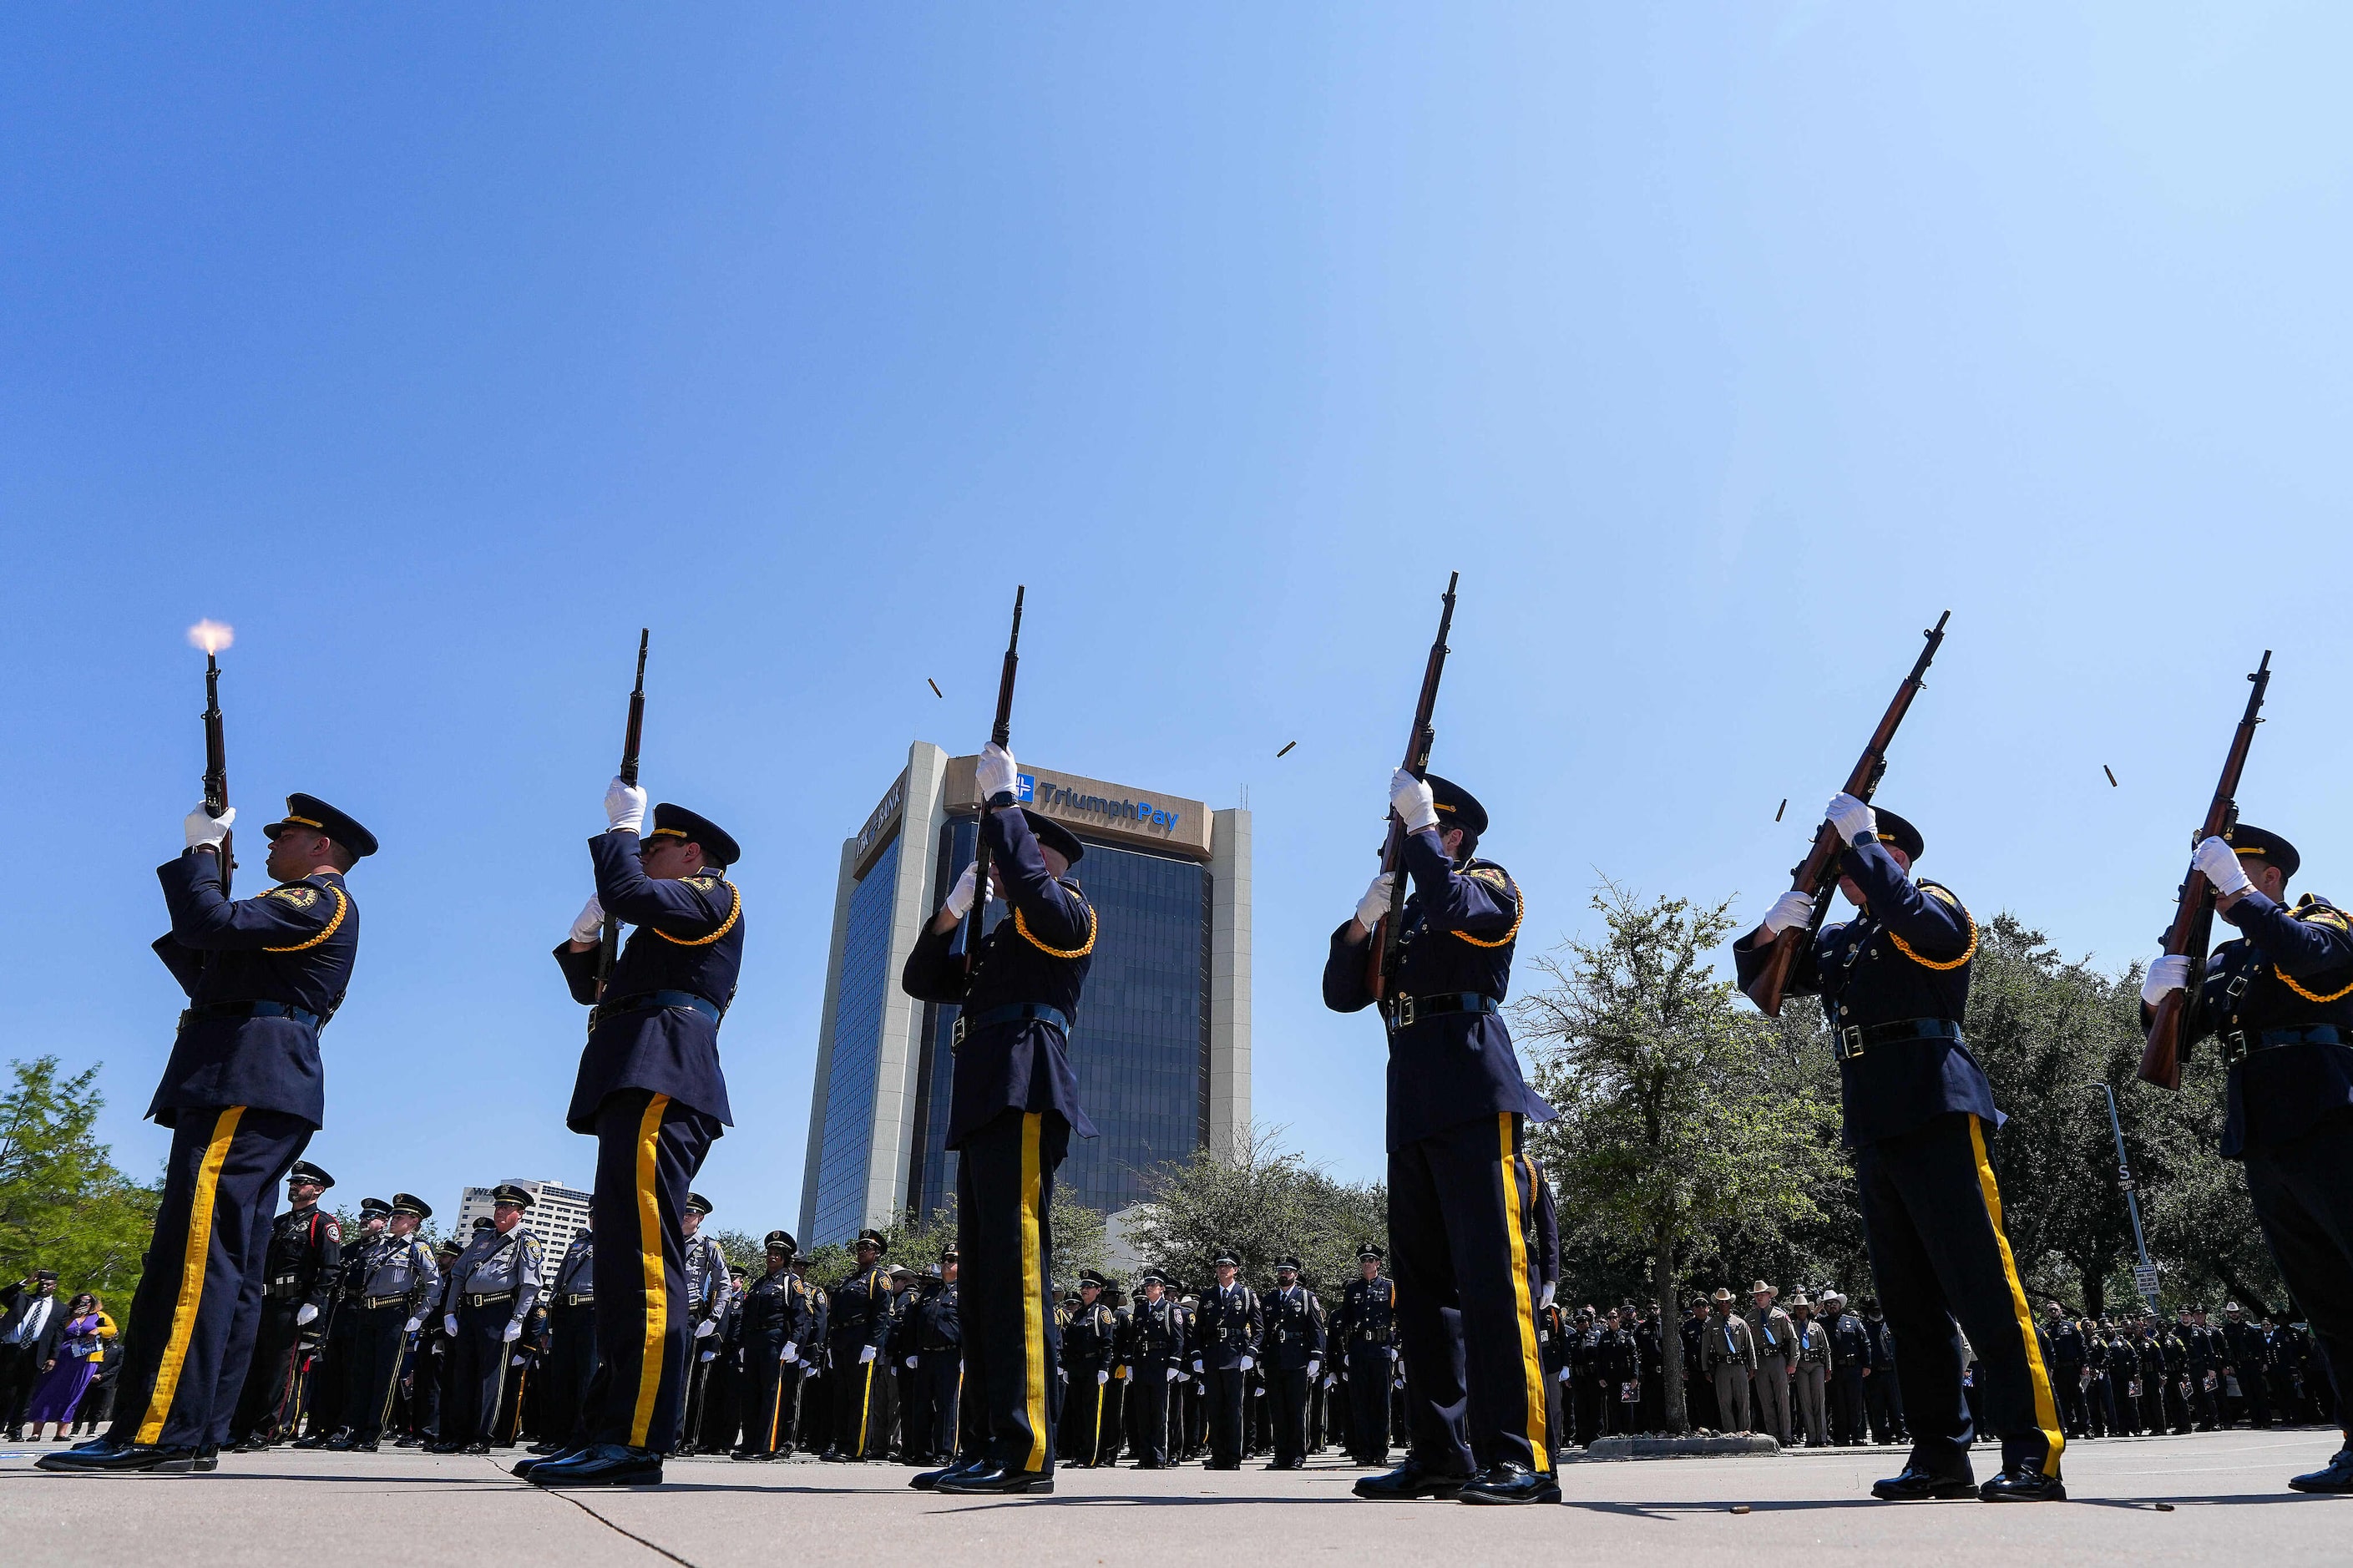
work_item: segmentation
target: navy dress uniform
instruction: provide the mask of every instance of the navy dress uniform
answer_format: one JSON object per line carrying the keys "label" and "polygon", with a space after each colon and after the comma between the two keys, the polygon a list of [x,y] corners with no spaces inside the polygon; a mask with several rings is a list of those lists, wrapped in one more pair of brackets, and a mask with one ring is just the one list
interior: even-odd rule
{"label": "navy dress uniform", "polygon": [[[1972,916],[1949,889],[1911,878],[1890,847],[1913,862],[1924,847],[1919,832],[1899,816],[1841,795],[1828,811],[1843,838],[1841,874],[1861,899],[1855,919],[1824,927],[1791,967],[1788,992],[1821,996],[1840,1064],[1845,1144],[1853,1152],[1865,1237],[1896,1352],[1904,1418],[1914,1445],[1905,1471],[1874,1486],[1873,1494],[1889,1500],[1979,1495],[1989,1500],[2063,1500],[2060,1473],[2065,1438],[2023,1285],[2007,1237],[1988,1136],[2004,1120],[1961,1029],[1978,933]],[[1963,1385],[1962,1331],[1983,1363],[1982,1404],[2002,1446],[2002,1474],[1976,1488],[1968,1454],[1975,1431]],[[1778,920],[1801,925],[1811,912],[1803,894],[1786,894],[1767,923],[1735,945],[1736,963],[1744,987],[1764,969]]]}
{"label": "navy dress uniform", "polygon": [[877,1230],[860,1230],[854,1249],[860,1255],[856,1268],[831,1290],[828,1346],[832,1365],[835,1399],[833,1440],[825,1458],[853,1461],[887,1458],[892,1429],[892,1381],[884,1353],[893,1325],[890,1271],[878,1261],[886,1250],[886,1238]]}
{"label": "navy dress uniform", "polygon": [[[1170,1465],[1170,1394],[1185,1376],[1187,1353],[1186,1316],[1177,1303],[1165,1292],[1165,1281],[1156,1273],[1145,1273],[1131,1318],[1133,1388],[1129,1423],[1131,1441],[1139,1470],[1164,1468]],[[1152,1294],[1155,1286],[1164,1287],[1159,1296]]]}
{"label": "navy dress uniform", "polygon": [[[2287,906],[2251,885],[2218,912],[2242,934],[2216,947],[2199,979],[2184,1041],[2217,1038],[2229,1075],[2221,1154],[2242,1163],[2259,1225],[2292,1296],[2307,1315],[2337,1392],[2337,1419],[2347,1424],[2343,1445],[2326,1468],[2289,1482],[2299,1491],[2353,1492],[2353,920],[2328,900],[2307,893]],[[2300,855],[2284,837],[2241,823],[2228,835],[2226,858],[2277,868],[2281,892],[2300,868]],[[2261,1371],[2249,1375],[2242,1335],[2233,1346],[2242,1388],[2260,1387]],[[2145,1004],[2162,996],[2154,964]]]}
{"label": "navy dress uniform", "polygon": [[276,861],[289,829],[302,829],[282,847],[312,867],[253,898],[231,901],[223,882],[217,825],[198,809],[188,817],[189,850],[157,869],[173,927],[153,949],[190,999],[147,1115],[174,1133],[160,1202],[139,1289],[124,1324],[124,1361],[117,1382],[114,1422],[103,1437],[39,1460],[43,1468],[78,1470],[212,1468],[212,1451],[226,1440],[253,1352],[277,1187],[324,1121],[319,1031],[343,1003],[357,952],[358,910],[339,869],[376,850],[376,838],[351,817],[311,795],[292,795],[284,819],[265,828]]}
{"label": "navy dress uniform", "polygon": [[295,1443],[296,1447],[346,1450],[355,1416],[352,1389],[357,1309],[353,1305],[364,1288],[364,1256],[369,1245],[382,1234],[392,1209],[387,1200],[371,1196],[360,1200],[361,1232],[342,1237],[341,1266],[327,1314],[325,1337],[315,1362],[308,1435]]}
{"label": "navy dress uniform", "polygon": [[1325,1313],[1317,1294],[1297,1280],[1301,1264],[1297,1257],[1285,1257],[1277,1260],[1278,1287],[1261,1296],[1263,1359],[1273,1455],[1268,1468],[1296,1469],[1305,1466],[1308,1388],[1320,1373],[1326,1352]]}
{"label": "navy dress uniform", "polygon": [[[520,1215],[511,1226],[481,1228],[448,1271],[444,1302],[450,1341],[447,1370],[448,1394],[442,1428],[441,1451],[488,1452],[499,1415],[512,1353],[508,1348],[519,1341],[539,1299],[543,1247]],[[526,1211],[535,1200],[527,1189],[507,1183],[493,1189],[494,1204]]]}
{"label": "navy dress uniform", "polygon": [[542,1376],[545,1433],[533,1451],[543,1455],[576,1450],[588,1445],[589,1394],[598,1365],[596,1318],[595,1234],[592,1226],[576,1232],[566,1247],[544,1300],[549,1314],[550,1351]]}
{"label": "navy dress uniform", "polygon": [[[1340,1306],[1332,1316],[1330,1329],[1341,1346],[1335,1353],[1344,1370],[1348,1395],[1349,1453],[1358,1464],[1386,1465],[1390,1445],[1388,1413],[1392,1364],[1396,1358],[1396,1281],[1377,1272],[1373,1278],[1351,1280],[1344,1290]],[[1367,1243],[1358,1248],[1358,1262],[1383,1263],[1384,1255],[1380,1247]]]}
{"label": "navy dress uniform", "polygon": [[960,1267],[960,1253],[952,1247],[945,1252],[936,1271],[928,1271],[912,1311],[908,1343],[916,1363],[907,1429],[914,1463],[952,1463],[957,1458],[963,1348],[959,1280],[944,1277],[947,1266]]}
{"label": "navy dress uniform", "polygon": [[1064,1456],[1074,1462],[1092,1468],[1104,1459],[1104,1416],[1109,1381],[1115,1357],[1116,1314],[1103,1295],[1107,1280],[1089,1269],[1080,1274],[1081,1301],[1062,1329],[1062,1367],[1067,1382]]}
{"label": "navy dress uniform", "polygon": [[[1194,1313],[1193,1367],[1203,1379],[1203,1403],[1210,1455],[1206,1468],[1223,1470],[1240,1469],[1243,1447],[1243,1410],[1246,1379],[1261,1353],[1264,1322],[1261,1304],[1255,1291],[1237,1281],[1214,1282],[1203,1289]],[[1237,1267],[1233,1253],[1220,1253],[1213,1261],[1218,1268]]]}
{"label": "navy dress uniform", "polygon": [[[406,1350],[427,1310],[439,1295],[439,1269],[433,1253],[411,1226],[396,1230],[390,1226],[358,1252],[353,1293],[343,1308],[353,1317],[353,1363],[348,1382],[350,1447],[375,1452],[392,1417]],[[431,1207],[411,1194],[396,1193],[389,1205],[393,1215],[420,1221],[430,1217]]]}
{"label": "navy dress uniform", "polygon": [[[617,826],[588,842],[597,886],[594,910],[634,927],[599,994],[596,942],[558,944],[554,955],[575,1000],[593,1008],[567,1118],[568,1128],[598,1140],[592,1226],[628,1268],[608,1268],[594,1300],[599,1366],[592,1389],[586,1451],[532,1464],[528,1478],[539,1485],[628,1484],[655,1480],[681,1428],[693,1360],[683,1213],[694,1175],[733,1117],[717,1049],[720,1024],[735,995],[744,939],[741,894],[723,873],[741,858],[737,841],[705,817],[667,802],[653,807],[654,827],[640,839],[643,797],[616,783],[607,803]],[[699,845],[702,868],[686,877],[654,879],[639,860],[664,845]]]}
{"label": "navy dress uniform", "polygon": [[[979,772],[987,802],[979,828],[1012,910],[981,938],[968,970],[956,944],[964,921],[926,923],[902,970],[902,990],[919,1000],[959,1005],[945,1147],[958,1152],[958,1250],[964,1261],[965,1400],[979,1404],[991,1435],[987,1454],[969,1454],[951,1475],[918,1477],[918,1484],[973,1489],[1050,1491],[1056,1436],[1053,1391],[1060,1344],[1049,1298],[1053,1182],[1071,1134],[1096,1135],[1080,1101],[1068,1048],[1097,934],[1097,914],[1068,871],[1084,857],[1082,843],[1060,825],[1013,804],[1013,759],[993,745],[983,753]],[[1067,868],[1056,876],[1044,858],[1049,849]]]}
{"label": "navy dress uniform", "polygon": [[[1409,1366],[1409,1459],[1398,1472],[1356,1483],[1363,1498],[1465,1495],[1482,1502],[1557,1500],[1535,1310],[1541,1293],[1528,1242],[1528,1218],[1536,1197],[1523,1154],[1526,1121],[1550,1121],[1556,1113],[1525,1085],[1501,1012],[1525,902],[1504,868],[1474,855],[1488,816],[1471,794],[1435,774],[1419,780],[1402,769],[1391,780],[1391,805],[1406,825],[1401,858],[1413,889],[1404,907],[1390,990],[1380,1008],[1388,1029],[1388,1215],[1404,1357]],[[1372,1005],[1365,932],[1389,907],[1386,875],[1332,937],[1323,984],[1327,1007],[1347,1013]],[[1441,833],[1461,828],[1460,862],[1451,858]]]}
{"label": "navy dress uniform", "polygon": [[736,1333],[744,1379],[743,1436],[732,1458],[772,1460],[791,1449],[796,1394],[801,1381],[799,1362],[804,1345],[813,1346],[814,1307],[808,1289],[793,1267],[797,1244],[788,1232],[776,1229],[765,1237],[766,1271],[748,1283],[739,1309]]}
{"label": "navy dress uniform", "polygon": [[[311,1198],[292,1206],[271,1223],[254,1352],[229,1435],[240,1449],[250,1451],[293,1436],[304,1408],[310,1365],[341,1277],[343,1236],[339,1220]],[[333,1177],[308,1161],[297,1161],[288,1173],[290,1192],[298,1184],[314,1184],[322,1192],[333,1184]]]}

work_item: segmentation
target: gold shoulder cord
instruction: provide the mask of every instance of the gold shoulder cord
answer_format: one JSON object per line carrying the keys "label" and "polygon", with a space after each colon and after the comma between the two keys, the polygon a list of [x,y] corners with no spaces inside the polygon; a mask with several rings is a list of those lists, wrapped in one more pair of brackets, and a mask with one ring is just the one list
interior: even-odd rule
{"label": "gold shoulder cord", "polygon": [[1968,929],[1969,940],[1966,950],[1954,960],[1942,962],[1926,959],[1919,954],[1899,935],[1890,929],[1888,934],[1897,949],[1906,957],[1932,971],[1946,972],[1959,968],[1970,961],[1978,947],[1978,931],[1971,915],[1957,900],[1946,894],[1946,900],[1960,912]]}
{"label": "gold shoulder cord", "polygon": [[1017,906],[1015,911],[1015,926],[1019,934],[1040,951],[1055,958],[1068,960],[1086,956],[1092,952],[1098,935],[1098,920],[1091,902],[1084,905],[1087,910],[1089,923],[1086,940],[1082,946],[1069,951],[1054,949],[1037,938],[1028,928],[1025,917]]}
{"label": "gold shoulder cord", "polygon": [[2274,975],[2298,996],[2312,1003],[2333,1003],[2353,994],[2353,982],[2332,994],[2319,994],[2306,989],[2295,979],[2274,964]]}
{"label": "gold shoulder cord", "polygon": [[713,931],[703,937],[690,939],[672,936],[656,927],[649,927],[658,936],[677,945],[696,946],[712,944],[725,935],[739,919],[741,904],[740,890],[729,882],[722,882],[729,888],[731,895],[731,908],[724,921]]}
{"label": "gold shoulder cord", "polygon": [[348,900],[341,889],[328,888],[337,901],[335,911],[322,930],[311,939],[290,946],[279,947],[263,947],[262,952],[282,953],[301,952],[322,943],[334,934],[347,912]]}
{"label": "gold shoulder cord", "polygon": [[1525,906],[1524,892],[1514,883],[1511,887],[1515,910],[1512,925],[1504,935],[1492,941],[1481,939],[1462,931],[1455,931],[1451,934],[1470,944],[1483,949],[1496,949],[1511,943],[1515,938],[1525,918]]}

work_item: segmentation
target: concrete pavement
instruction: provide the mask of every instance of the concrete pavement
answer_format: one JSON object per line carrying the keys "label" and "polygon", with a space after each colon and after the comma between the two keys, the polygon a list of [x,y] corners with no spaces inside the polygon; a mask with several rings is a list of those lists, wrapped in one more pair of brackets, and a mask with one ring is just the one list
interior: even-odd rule
{"label": "concrete pavement", "polygon": [[[1062,1471],[1056,1497],[988,1501],[912,1493],[901,1467],[674,1461],[663,1488],[636,1492],[548,1493],[512,1479],[501,1458],[291,1452],[226,1457],[217,1473],[175,1477],[63,1477],[34,1471],[29,1445],[0,1449],[0,1561],[23,1568],[725,1568],[901,1561],[1230,1563],[1370,1547],[1391,1562],[1728,1563],[1742,1559],[1890,1568],[1972,1561],[2065,1564],[2260,1563],[2264,1568],[2346,1561],[2353,1500],[2288,1493],[2284,1477],[2320,1465],[2337,1445],[2334,1432],[2302,1430],[2095,1441],[2070,1446],[2068,1505],[1879,1504],[1867,1498],[1868,1483],[1899,1466],[1894,1449],[1834,1450],[1768,1458],[1572,1463],[1562,1469],[1566,1507],[1499,1510],[1437,1502],[1376,1506],[1349,1497],[1355,1468],[1314,1462],[1306,1472]],[[1990,1473],[1994,1451],[1979,1448],[1979,1476]]]}

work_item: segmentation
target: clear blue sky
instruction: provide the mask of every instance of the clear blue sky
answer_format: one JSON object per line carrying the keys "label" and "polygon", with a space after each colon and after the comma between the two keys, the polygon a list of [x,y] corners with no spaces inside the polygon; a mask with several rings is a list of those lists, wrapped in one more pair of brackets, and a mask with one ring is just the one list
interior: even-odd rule
{"label": "clear blue sky", "polygon": [[702,1178],[726,1225],[760,1231],[797,1212],[836,855],[919,736],[963,752],[981,742],[1010,585],[1030,588],[1017,751],[1039,762],[1256,808],[1256,1108],[1344,1176],[1380,1170],[1381,1037],[1319,1007],[1324,940],[1361,890],[1443,574],[1464,573],[1437,763],[1492,805],[1490,848],[1528,888],[1524,953],[1589,927],[1596,878],[1763,908],[1936,612],[1952,608],[1951,637],[1883,791],[1928,835],[1925,871],[2117,967],[2150,951],[2255,656],[2278,650],[2245,810],[2303,844],[2312,888],[2353,894],[2346,651],[2352,14],[2328,5],[1883,7],[1808,4],[1700,6],[765,7],[16,8],[0,28],[0,521],[6,536],[4,726],[16,896],[0,902],[0,1054],[103,1061],[118,1156],[144,1170],[164,1140],[138,1119],[168,1047],[177,992],[146,949],[201,764],[196,617],[230,620],[232,782],[253,821],[290,788],[319,792],[373,825],[387,847],[356,875],[365,942],[347,1008],[326,1036],[331,1123],[312,1147],[351,1195],[591,1170],[560,1120],[583,1025],[546,954],[584,897],[637,626],[655,629],[646,782],[737,831],[750,942],[723,1049],[739,1119]]}

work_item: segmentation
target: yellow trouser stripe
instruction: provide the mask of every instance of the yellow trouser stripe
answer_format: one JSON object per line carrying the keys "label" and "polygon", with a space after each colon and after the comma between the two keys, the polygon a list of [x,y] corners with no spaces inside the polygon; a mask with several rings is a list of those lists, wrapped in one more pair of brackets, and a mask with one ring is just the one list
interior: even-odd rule
{"label": "yellow trouser stripe", "polygon": [[1023,1118],[1021,1161],[1020,1225],[1027,1417],[1034,1442],[1023,1468],[1042,1472],[1046,1467],[1046,1373],[1042,1303],[1040,1131],[1043,1113],[1026,1113]]}
{"label": "yellow trouser stripe", "polygon": [[1508,1251],[1516,1324],[1525,1379],[1525,1428],[1535,1470],[1541,1474],[1552,1469],[1543,1374],[1535,1334],[1518,1184],[1519,1170],[1514,1145],[1514,1113],[1504,1112],[1498,1115],[1501,1152],[1500,1173],[1503,1185]]}
{"label": "yellow trouser stripe", "polygon": [[781,1397],[785,1383],[785,1363],[780,1362],[775,1377],[776,1386],[765,1450],[772,1453],[776,1451],[777,1441],[777,1432],[781,1411]]}
{"label": "yellow trouser stripe", "polygon": [[869,1423],[871,1410],[874,1360],[869,1360],[865,1364],[864,1390],[861,1396],[860,1419],[858,1443],[852,1458],[863,1458],[868,1437]]}
{"label": "yellow trouser stripe", "polygon": [[1978,1182],[1999,1249],[2017,1328],[2021,1334],[2032,1391],[2036,1421],[2049,1446],[2043,1473],[2057,1478],[2064,1443],[2049,1375],[2043,1362],[2028,1300],[2004,1227],[2001,1203],[1978,1117],[1971,1114],[1968,1122]]}
{"label": "yellow trouser stripe", "polygon": [[135,1438],[144,1446],[157,1443],[174,1401],[198,1314],[206,1272],[217,1184],[245,1106],[233,1106],[221,1111],[199,1170],[188,1217],[180,1288],[166,1343],[144,1418]]}
{"label": "yellow trouser stripe", "polygon": [[646,1326],[629,1445],[646,1448],[653,1413],[664,1369],[668,1309],[662,1225],[657,1186],[659,1127],[670,1096],[653,1094],[641,1120],[637,1149],[637,1189]]}

